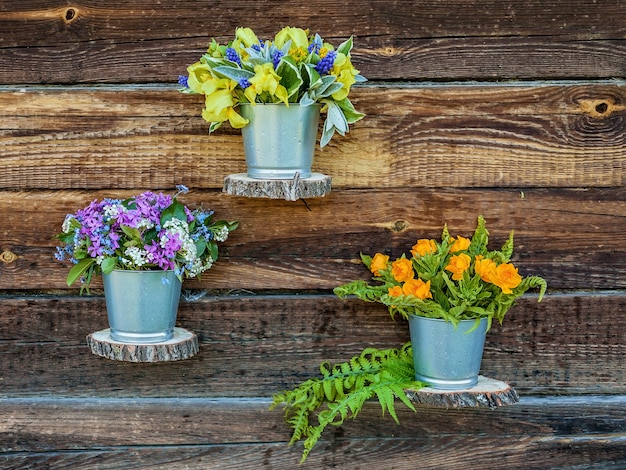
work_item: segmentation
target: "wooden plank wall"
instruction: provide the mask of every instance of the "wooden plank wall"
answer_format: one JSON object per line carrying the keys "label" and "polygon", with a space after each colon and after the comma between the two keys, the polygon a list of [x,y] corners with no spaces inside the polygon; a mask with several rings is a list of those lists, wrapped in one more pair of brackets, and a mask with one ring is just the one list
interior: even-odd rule
{"label": "wooden plank wall", "polygon": [[[407,324],[391,321],[383,307],[335,299],[330,289],[343,282],[367,277],[357,255],[382,250],[397,257],[418,238],[438,236],[445,221],[455,233],[470,234],[478,213],[486,217],[494,245],[501,244],[512,227],[516,230],[516,260],[524,273],[545,276],[551,289],[541,305],[530,294],[488,335],[482,373],[514,384],[522,403],[493,411],[420,408],[416,414],[401,410],[399,427],[372,404],[354,421],[328,431],[302,468],[437,468],[612,469],[626,466],[626,249],[623,241],[626,226],[626,3],[601,0],[460,0],[305,2],[95,0],[69,1],[0,2],[0,468],[296,468],[302,447],[286,447],[290,436],[279,410],[268,411],[271,395],[317,373],[318,362],[344,360],[368,346],[395,347],[408,340]],[[370,81],[354,90],[354,104],[368,116],[316,155],[314,170],[333,176],[333,191],[325,198],[294,202],[239,198],[221,193],[224,175],[245,171],[240,133],[226,127],[211,136],[199,115],[202,99],[177,93],[176,79],[202,52],[211,36],[225,42],[238,26],[251,26],[265,38],[286,25],[308,27],[334,43],[355,35],[354,63]],[[242,221],[222,251],[222,260],[200,281],[187,283],[178,323],[200,335],[200,354],[184,362],[148,365],[117,363],[90,355],[85,335],[107,326],[104,302],[96,283],[95,297],[80,297],[63,282],[68,269],[54,261],[54,236],[64,217],[97,197],[130,195],[146,189],[171,190],[181,182],[193,190],[183,201],[213,207],[221,217]]]}

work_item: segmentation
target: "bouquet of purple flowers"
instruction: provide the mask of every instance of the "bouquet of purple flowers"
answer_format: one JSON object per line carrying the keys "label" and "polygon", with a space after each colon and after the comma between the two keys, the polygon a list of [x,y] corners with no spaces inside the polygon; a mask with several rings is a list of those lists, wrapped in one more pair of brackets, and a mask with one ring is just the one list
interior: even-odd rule
{"label": "bouquet of purple flowers", "polygon": [[57,237],[62,243],[55,256],[59,261],[70,260],[74,265],[68,274],[67,281],[68,286],[80,278],[83,285],[80,292],[88,288],[93,274],[109,273],[116,269],[129,270],[173,270],[179,278],[194,278],[210,268],[218,258],[218,242],[224,242],[237,226],[237,222],[213,221],[214,211],[201,209],[190,210],[176,199],[179,194],[189,192],[185,186],[179,185],[174,196],[161,193],[145,192],[125,200],[105,198],[101,201],[96,200],[74,214],[68,214],[63,222],[62,231]]}

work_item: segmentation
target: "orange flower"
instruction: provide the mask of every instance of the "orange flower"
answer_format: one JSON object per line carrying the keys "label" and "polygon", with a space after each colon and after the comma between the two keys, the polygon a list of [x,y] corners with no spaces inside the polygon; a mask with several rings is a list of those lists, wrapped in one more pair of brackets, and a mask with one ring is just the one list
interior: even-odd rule
{"label": "orange flower", "polygon": [[430,290],[430,280],[425,283],[420,279],[411,279],[406,281],[402,288],[403,293],[408,296],[410,295],[423,300],[428,298],[432,298],[432,294]]}
{"label": "orange flower", "polygon": [[437,248],[435,241],[431,239],[419,239],[416,244],[412,247],[411,252],[413,256],[423,256],[430,253],[434,253]]}
{"label": "orange flower", "polygon": [[463,273],[469,268],[471,261],[471,257],[464,253],[459,254],[451,257],[448,266],[445,267],[445,269],[453,274],[452,277],[453,280],[461,280],[463,277]]}
{"label": "orange flower", "polygon": [[474,268],[476,273],[480,276],[482,280],[486,282],[493,283],[493,280],[497,277],[496,270],[496,265],[494,261],[490,259],[484,259],[480,255],[476,257],[475,267]]}
{"label": "orange flower", "polygon": [[380,253],[376,253],[371,262],[370,267],[370,271],[376,276],[380,276],[380,271],[386,269],[388,265],[389,257]]}
{"label": "orange flower", "polygon": [[388,295],[392,297],[398,297],[403,295],[403,291],[401,287],[399,286],[393,286],[395,287],[388,288]]}
{"label": "orange flower", "polygon": [[413,267],[411,260],[404,258],[400,258],[393,262],[391,271],[393,276],[396,281],[401,282],[407,281],[414,278],[414,274]]}
{"label": "orange flower", "polygon": [[513,288],[517,287],[522,281],[522,277],[518,274],[518,270],[510,263],[505,263],[498,266],[495,271],[497,277],[493,280],[493,284],[494,284],[501,288],[504,294],[511,294]]}
{"label": "orange flower", "polygon": [[460,236],[456,237],[456,241],[453,237],[451,240],[454,241],[450,249],[450,252],[453,253],[465,250],[469,247],[471,242],[470,239]]}

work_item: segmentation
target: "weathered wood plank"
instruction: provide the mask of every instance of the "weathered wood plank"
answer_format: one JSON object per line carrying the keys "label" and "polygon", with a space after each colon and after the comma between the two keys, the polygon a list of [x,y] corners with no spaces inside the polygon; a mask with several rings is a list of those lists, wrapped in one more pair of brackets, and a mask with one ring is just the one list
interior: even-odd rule
{"label": "weathered wood plank", "polygon": [[[355,105],[369,116],[354,125],[347,138],[337,138],[323,150],[317,150],[313,170],[333,177],[333,188],[448,187],[612,187],[625,185],[626,125],[626,86],[622,83],[608,84],[487,86],[377,87],[354,89]],[[119,188],[172,186],[182,180],[195,187],[221,188],[227,174],[246,172],[240,133],[226,127],[211,135],[207,135],[208,124],[200,118],[201,96],[181,95],[172,87],[116,87],[110,88],[47,88],[5,89],[0,92],[0,161],[4,170],[0,175],[0,187],[7,189]]]}
{"label": "weathered wood plank", "polygon": [[[194,191],[184,196],[182,201],[193,206],[202,204],[215,210],[219,218],[240,221],[240,226],[222,246],[220,260],[200,281],[186,282],[185,287],[197,289],[329,289],[354,279],[368,279],[368,273],[359,260],[359,252],[371,254],[381,251],[396,257],[409,250],[418,238],[439,238],[444,222],[456,233],[469,236],[475,227],[476,217],[480,212],[486,218],[493,246],[500,247],[512,228],[516,231],[516,259],[521,273],[545,276],[551,289],[622,289],[626,287],[626,254],[620,240],[626,230],[626,189],[570,189],[434,190],[417,189],[334,191],[324,198],[309,199],[306,206],[300,202],[234,197],[211,191]],[[65,215],[83,207],[96,198],[129,196],[137,191],[0,191],[0,289],[65,289],[68,267],[54,260],[55,241],[51,238],[59,232]]]}
{"label": "weathered wood plank", "polygon": [[[3,443],[0,468],[54,465],[87,468],[137,468],[148,465],[166,465],[170,468],[294,468],[300,458],[301,446],[287,447],[288,429],[283,425],[280,410],[268,411],[268,401],[241,402],[199,399],[141,400],[10,399],[0,401],[0,438]],[[623,446],[624,414],[626,410],[623,398],[589,397],[582,399],[561,398],[549,401],[528,397],[524,403],[494,411],[464,410],[460,411],[419,408],[416,414],[398,407],[399,426],[388,417],[380,419],[380,409],[374,403],[366,405],[358,419],[327,431],[302,468],[392,468],[413,468],[416,460],[420,460],[420,468],[438,468],[457,467],[472,454],[472,468],[483,469],[498,467],[505,458],[508,468],[612,468],[626,462]],[[159,417],[159,425],[155,427],[155,416]]]}
{"label": "weathered wood plank", "polygon": [[[158,397],[197,396],[268,396],[319,373],[321,361],[343,362],[367,347],[385,348],[402,346],[409,338],[408,325],[401,321],[393,322],[384,307],[355,300],[342,301],[331,295],[205,296],[201,300],[180,302],[178,325],[198,334],[200,350],[196,356],[181,362],[150,364],[122,363],[93,356],[85,343],[85,335],[107,326],[103,297],[5,297],[0,300],[0,392],[3,396],[32,396],[36,395]],[[626,355],[626,338],[623,331],[614,326],[621,324],[626,302],[624,294],[579,293],[566,295],[550,294],[539,304],[533,296],[522,298],[501,326],[495,325],[487,337],[481,374],[509,383],[522,395],[526,393],[626,393],[626,371],[623,366]]]}
{"label": "weathered wood plank", "polygon": [[413,439],[385,439],[347,440],[336,443],[321,442],[306,463],[299,465],[298,447],[289,448],[284,444],[255,444],[183,446],[135,447],[40,453],[7,454],[0,463],[1,469],[30,468],[78,468],[89,470],[143,469],[150,466],[175,470],[254,470],[265,468],[279,470],[337,468],[353,469],[390,468],[397,470],[414,470],[416,460],[422,470],[439,470],[443,468],[464,468],[470,454],[472,470],[490,470],[506,463],[508,470],[613,470],[626,464],[623,454],[624,441],[618,437],[579,438],[575,440],[568,437],[550,440],[521,438],[516,442],[496,437],[484,442],[480,437],[452,437],[445,435],[426,443]]}
{"label": "weathered wood plank", "polygon": [[[59,5],[43,0],[22,5],[5,5],[1,16],[0,83],[173,82],[186,66],[196,60],[213,36],[224,42],[232,38],[236,26],[251,25],[263,38],[273,36],[280,25],[306,26],[334,43],[356,34],[355,62],[365,75],[375,80],[428,79],[488,79],[581,78],[623,76],[625,46],[621,20],[626,14],[623,4],[557,0],[547,2],[518,0],[504,4],[488,1],[450,3],[437,0],[407,5],[403,2],[373,0],[336,3],[292,1],[288,12],[274,9],[271,16],[266,15],[266,4],[255,2],[219,2],[195,1],[160,2],[138,1],[129,6],[127,2],[82,2],[78,5]],[[330,9],[333,13],[332,23],[323,12]]]}

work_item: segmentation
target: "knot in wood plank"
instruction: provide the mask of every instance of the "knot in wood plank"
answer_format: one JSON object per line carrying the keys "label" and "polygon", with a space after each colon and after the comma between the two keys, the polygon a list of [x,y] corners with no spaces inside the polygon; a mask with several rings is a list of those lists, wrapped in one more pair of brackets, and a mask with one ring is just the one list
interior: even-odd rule
{"label": "knot in wood plank", "polygon": [[11,252],[12,251],[4,250],[0,255],[0,259],[3,263],[8,264],[12,263],[18,259],[18,256]]}

